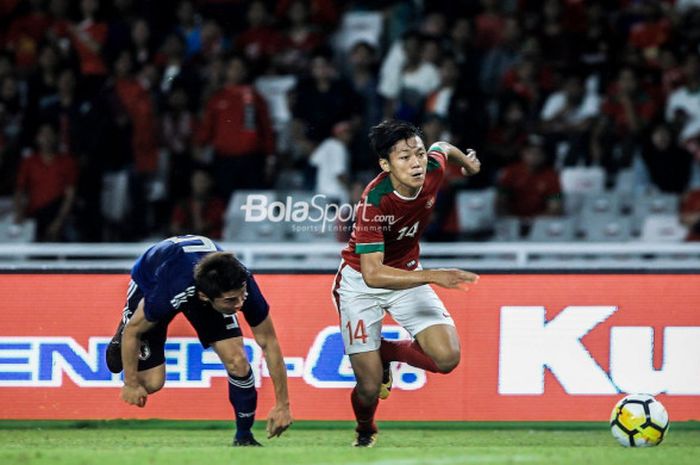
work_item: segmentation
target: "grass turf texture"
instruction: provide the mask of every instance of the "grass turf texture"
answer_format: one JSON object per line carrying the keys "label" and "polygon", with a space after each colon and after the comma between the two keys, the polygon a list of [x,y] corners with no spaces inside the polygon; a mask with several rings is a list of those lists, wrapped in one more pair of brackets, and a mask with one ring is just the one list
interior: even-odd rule
{"label": "grass turf texture", "polygon": [[491,423],[389,422],[381,423],[378,444],[374,449],[358,449],[350,447],[353,435],[351,422],[297,422],[283,437],[272,440],[265,439],[263,421],[256,424],[256,435],[265,448],[231,448],[232,426],[230,422],[181,422],[151,420],[141,421],[0,421],[0,465],[128,465],[132,464],[165,465],[185,464],[200,465],[238,464],[271,465],[361,464],[402,465],[515,464],[569,464],[698,465],[700,458],[700,422],[673,423],[669,435],[659,447],[644,449],[628,449],[620,447],[612,437],[605,423],[520,423],[498,422]]}

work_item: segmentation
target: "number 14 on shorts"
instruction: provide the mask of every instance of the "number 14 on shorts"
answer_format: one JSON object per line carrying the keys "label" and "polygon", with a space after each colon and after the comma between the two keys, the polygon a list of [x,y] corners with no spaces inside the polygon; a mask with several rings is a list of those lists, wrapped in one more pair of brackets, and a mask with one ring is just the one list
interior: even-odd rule
{"label": "number 14 on shorts", "polygon": [[364,320],[360,319],[357,322],[353,330],[352,322],[348,321],[344,328],[348,331],[349,340],[349,344],[352,345],[356,340],[361,340],[364,345],[367,341],[368,336],[367,334],[365,325]]}

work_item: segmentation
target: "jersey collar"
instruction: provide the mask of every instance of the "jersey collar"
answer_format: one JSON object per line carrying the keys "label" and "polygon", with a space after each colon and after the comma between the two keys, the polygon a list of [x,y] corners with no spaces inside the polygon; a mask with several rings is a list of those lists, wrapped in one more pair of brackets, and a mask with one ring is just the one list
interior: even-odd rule
{"label": "jersey collar", "polygon": [[401,194],[396,190],[393,191],[396,196],[403,200],[410,201],[414,200],[419,196],[422,191],[422,185],[417,192],[413,197],[408,197],[404,196]]}

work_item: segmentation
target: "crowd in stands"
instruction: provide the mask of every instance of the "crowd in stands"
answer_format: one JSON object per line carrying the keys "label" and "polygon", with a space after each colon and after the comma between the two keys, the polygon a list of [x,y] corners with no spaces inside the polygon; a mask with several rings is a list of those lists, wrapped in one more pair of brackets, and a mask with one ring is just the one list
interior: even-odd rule
{"label": "crowd in stands", "polygon": [[595,166],[604,169],[606,187],[614,186],[621,172],[634,172],[637,192],[654,191],[678,194],[690,238],[700,238],[700,0],[433,0],[429,1],[257,0],[6,0],[0,2],[0,196],[12,200],[6,212],[18,223],[33,217],[39,241],[135,241],[185,232],[221,237],[225,210],[233,192],[252,189],[311,190],[339,202],[356,202],[363,186],[379,172],[367,139],[368,129],[386,117],[408,120],[423,128],[426,144],[445,139],[460,147],[477,149],[483,172],[469,179],[449,171],[428,240],[462,240],[454,210],[459,191],[496,188],[498,214],[519,217],[525,226],[535,217],[565,213],[559,173],[570,166]]}

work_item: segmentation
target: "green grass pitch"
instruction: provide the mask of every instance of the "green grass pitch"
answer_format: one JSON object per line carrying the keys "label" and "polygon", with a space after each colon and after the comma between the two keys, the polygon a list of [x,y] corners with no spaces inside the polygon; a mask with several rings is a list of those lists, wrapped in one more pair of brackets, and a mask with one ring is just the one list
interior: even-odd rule
{"label": "green grass pitch", "polygon": [[533,464],[562,465],[582,464],[669,465],[700,464],[700,422],[672,423],[670,433],[659,447],[643,449],[626,449],[616,444],[605,423],[410,423],[390,422],[380,423],[380,433],[376,447],[372,449],[358,449],[350,447],[353,425],[349,422],[297,422],[281,439],[265,440],[262,421],[256,424],[256,435],[265,448],[233,448],[229,446],[232,438],[232,425],[225,422],[181,422],[150,420],[146,421],[37,422],[25,421],[0,421],[0,464],[7,465],[230,465],[237,464],[260,465],[374,464],[383,465]]}

